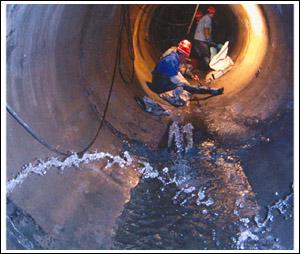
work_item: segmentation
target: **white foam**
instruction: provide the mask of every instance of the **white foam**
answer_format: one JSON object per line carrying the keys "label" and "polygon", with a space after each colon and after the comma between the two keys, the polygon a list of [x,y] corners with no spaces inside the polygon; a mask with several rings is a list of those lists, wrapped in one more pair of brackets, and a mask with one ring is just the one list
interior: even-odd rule
{"label": "white foam", "polygon": [[249,239],[254,241],[258,241],[259,239],[259,237],[255,235],[249,230],[248,229],[243,231],[239,234],[239,237],[237,243],[237,248],[240,249],[244,249],[244,246],[245,242]]}
{"label": "white foam", "polygon": [[182,190],[186,193],[190,193],[193,192],[196,188],[193,186],[189,187]]}
{"label": "white foam", "polygon": [[155,178],[159,176],[159,172],[152,167],[148,162],[140,161],[140,162],[145,166],[138,171],[142,174],[143,174],[143,178]]}
{"label": "white foam", "polygon": [[204,188],[201,187],[198,192],[198,197],[196,201],[196,203],[199,207],[201,205],[210,206],[214,204],[214,200],[210,197],[207,197],[209,198],[205,201],[203,201],[206,197],[205,193]]}
{"label": "white foam", "polygon": [[175,120],[170,127],[169,130],[168,143],[168,147],[171,147],[173,139],[174,138],[175,142],[176,150],[177,148],[177,152],[180,156],[180,154],[183,150],[183,136],[180,130],[180,128],[177,122]]}
{"label": "white foam", "polygon": [[189,123],[181,127],[178,123],[179,122],[174,121],[170,127],[169,130],[168,143],[168,147],[170,148],[172,144],[173,139],[175,140],[175,144],[178,156],[181,157],[181,154],[183,151],[188,152],[193,146],[193,132],[194,126],[190,123]]}
{"label": "white foam", "polygon": [[268,211],[265,219],[261,222],[258,220],[260,219],[259,216],[255,216],[255,218],[254,218],[256,223],[259,228],[267,226],[268,222],[273,221],[274,219],[273,211],[277,209],[279,213],[283,215],[287,213],[287,210],[289,206],[288,201],[289,203],[289,199],[293,196],[293,193],[291,193],[288,195],[283,199],[278,200],[274,205],[270,206],[268,206]]}
{"label": "white foam", "polygon": [[57,157],[52,157],[46,161],[39,160],[41,161],[37,164],[33,166],[31,162],[27,165],[23,166],[21,171],[15,178],[8,181],[7,184],[7,194],[11,193],[14,190],[16,186],[22,184],[25,179],[31,174],[45,175],[50,169],[56,168],[62,170],[69,168],[73,166],[79,167],[81,163],[85,164],[103,159],[107,159],[107,163],[105,167],[110,167],[115,164],[116,164],[122,168],[125,166],[130,166],[133,161],[129,153],[125,150],[124,155],[125,159],[117,155],[118,156],[111,155],[110,153],[98,152],[91,153],[87,152],[79,159],[78,154],[74,153],[65,159],[60,161]]}

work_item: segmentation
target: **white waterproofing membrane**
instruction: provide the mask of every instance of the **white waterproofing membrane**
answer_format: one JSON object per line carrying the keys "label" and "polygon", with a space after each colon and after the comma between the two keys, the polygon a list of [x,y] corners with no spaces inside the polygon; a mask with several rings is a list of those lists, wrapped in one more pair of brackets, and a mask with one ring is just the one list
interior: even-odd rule
{"label": "white waterproofing membrane", "polygon": [[215,70],[207,74],[206,79],[206,81],[210,81],[219,78],[231,69],[234,64],[233,60],[228,56],[228,53],[229,41],[226,41],[218,53],[214,56],[212,58],[209,64],[210,68]]}

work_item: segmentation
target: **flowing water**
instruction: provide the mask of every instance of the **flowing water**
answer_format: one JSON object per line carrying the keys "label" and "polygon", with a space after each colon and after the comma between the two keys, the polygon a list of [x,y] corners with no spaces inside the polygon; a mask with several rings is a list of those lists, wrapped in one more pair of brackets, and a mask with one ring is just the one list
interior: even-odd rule
{"label": "flowing water", "polygon": [[[101,152],[87,153],[81,158],[74,154],[63,160],[53,158],[24,166],[22,171],[13,179],[8,182],[7,187],[8,194],[12,193],[18,185],[20,189],[22,184],[31,174],[45,175],[50,169],[56,168],[62,170],[74,166],[100,160],[106,160],[105,168],[115,165],[121,168],[125,168],[134,165],[141,176],[139,184],[131,192],[131,196],[116,224],[111,249],[193,249],[197,250],[206,249],[282,249],[280,240],[272,236],[272,224],[279,215],[288,218],[292,217],[292,192],[284,198],[276,201],[268,207],[267,215],[262,215],[254,194],[241,165],[237,151],[221,148],[212,140],[204,140],[197,145],[193,145],[193,126],[189,124],[182,126],[174,121],[169,130],[168,148],[153,151],[142,146],[127,144],[127,151],[121,156]],[[8,217],[9,234],[15,238],[26,249],[39,248],[27,239],[17,228],[14,223],[14,216]]]}
{"label": "flowing water", "polygon": [[[238,158],[226,150],[220,148],[211,140],[204,141],[197,147],[190,148],[191,141],[184,125],[182,129],[175,121],[170,128],[168,144],[170,146],[174,137],[174,153],[169,156],[169,161],[162,163],[158,162],[154,164],[153,168],[144,171],[140,184],[132,191],[131,198],[119,220],[119,226],[116,230],[113,249],[244,249],[281,249],[279,241],[272,236],[270,228],[274,209],[279,209],[281,214],[287,214],[292,212],[288,203],[292,194],[270,206],[267,217],[262,219],[259,215],[259,208],[254,195],[241,166]],[[161,158],[164,154],[156,156]]]}

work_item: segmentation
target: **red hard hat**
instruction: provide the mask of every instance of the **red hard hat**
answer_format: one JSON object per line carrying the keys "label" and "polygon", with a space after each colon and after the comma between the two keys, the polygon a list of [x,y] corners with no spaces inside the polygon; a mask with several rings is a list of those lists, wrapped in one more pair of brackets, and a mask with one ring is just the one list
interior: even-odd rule
{"label": "red hard hat", "polygon": [[192,45],[190,41],[186,40],[181,40],[183,41],[180,41],[178,45],[177,50],[182,53],[188,57],[189,57],[189,56],[191,52]]}
{"label": "red hard hat", "polygon": [[214,14],[216,11],[215,7],[211,6],[207,9],[208,12]]}
{"label": "red hard hat", "polygon": [[203,13],[199,10],[198,9],[195,15],[195,20],[199,21],[200,19],[203,15]]}

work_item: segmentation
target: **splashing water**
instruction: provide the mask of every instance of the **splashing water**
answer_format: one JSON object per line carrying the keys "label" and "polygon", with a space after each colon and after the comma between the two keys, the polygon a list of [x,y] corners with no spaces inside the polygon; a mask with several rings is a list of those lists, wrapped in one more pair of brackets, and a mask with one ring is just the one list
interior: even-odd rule
{"label": "splashing water", "polygon": [[290,200],[293,196],[293,192],[292,192],[289,194],[284,198],[277,201],[272,205],[270,205],[267,207],[268,209],[266,217],[262,222],[258,221],[260,220],[259,216],[257,216],[255,217],[255,221],[257,225],[259,228],[266,227],[268,224],[269,223],[274,221],[274,215],[273,213],[276,209],[281,215],[285,215],[286,217],[286,218],[292,214],[286,215],[289,213],[289,209],[291,209],[291,205],[289,203]]}
{"label": "splashing water", "polygon": [[69,168],[73,166],[79,167],[81,163],[82,164],[86,164],[94,161],[98,161],[106,158],[107,162],[105,168],[109,168],[116,164],[122,168],[126,166],[130,166],[133,161],[129,153],[126,150],[124,153],[124,158],[118,156],[114,156],[109,153],[99,152],[90,153],[88,152],[84,154],[80,159],[78,156],[78,154],[74,153],[68,157],[64,160],[60,160],[56,157],[51,158],[46,161],[38,160],[40,161],[38,164],[34,165],[31,163],[22,167],[22,169],[18,175],[13,179],[9,180],[7,183],[7,194],[9,194],[14,190],[17,185],[21,185],[26,178],[31,174],[45,175],[50,169],[59,168],[57,169],[64,170],[65,168]]}
{"label": "splashing water", "polygon": [[237,157],[228,151],[217,147],[214,141],[206,140],[197,147],[197,154],[191,158],[187,153],[193,146],[193,127],[190,123],[182,127],[175,120],[169,129],[168,147],[170,148],[174,139],[176,154],[176,159],[170,158],[170,162],[165,165],[153,164],[143,159],[134,159],[126,150],[122,156],[103,152],[85,153],[81,158],[75,153],[63,160],[53,157],[35,164],[30,163],[24,166],[18,175],[7,183],[7,194],[9,194],[31,174],[45,175],[50,169],[56,168],[60,170],[100,160],[106,160],[105,168],[109,168],[115,165],[122,168],[131,166],[135,164],[139,165],[136,169],[141,176],[140,184],[133,191],[130,202],[126,206],[123,214],[120,218],[120,224],[115,234],[113,248],[118,249],[253,249],[283,249],[278,242],[274,242],[274,238],[270,233],[270,223],[274,221],[274,210],[278,211],[282,215],[288,216],[292,193],[268,207],[266,218],[259,218],[258,207],[253,193]]}
{"label": "splashing water", "polygon": [[20,232],[13,222],[9,216],[6,217],[8,226],[10,229],[9,234],[16,238],[16,240],[23,248],[27,250],[31,250],[34,249],[34,244],[25,237],[22,232]]}
{"label": "splashing water", "polygon": [[[273,236],[266,219],[263,227],[255,222],[258,217],[259,208],[255,200],[255,196],[248,182],[238,158],[228,151],[218,148],[213,140],[206,140],[199,145],[197,156],[189,157],[182,152],[186,150],[184,136],[178,123],[174,122],[170,128],[168,144],[169,148],[174,138],[177,158],[165,166],[145,164],[141,171],[142,179],[137,188],[133,191],[131,199],[120,218],[120,223],[114,238],[113,249],[242,249],[279,249],[283,248]],[[284,212],[289,198],[282,202],[278,202],[268,210],[279,209]]]}
{"label": "splashing water", "polygon": [[193,146],[193,129],[194,129],[193,125],[189,123],[181,127],[178,123],[179,122],[174,121],[170,127],[169,130],[168,143],[168,147],[169,149],[172,145],[173,139],[175,140],[175,145],[177,152],[177,153],[180,158],[183,152],[188,152]]}
{"label": "splashing water", "polygon": [[192,150],[193,144],[193,130],[194,128],[192,124],[189,123],[187,124],[186,125],[182,127],[182,133],[185,134],[186,140],[186,145],[185,152],[188,152],[191,148]]}

